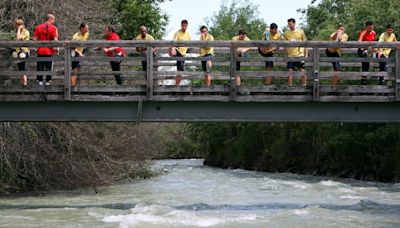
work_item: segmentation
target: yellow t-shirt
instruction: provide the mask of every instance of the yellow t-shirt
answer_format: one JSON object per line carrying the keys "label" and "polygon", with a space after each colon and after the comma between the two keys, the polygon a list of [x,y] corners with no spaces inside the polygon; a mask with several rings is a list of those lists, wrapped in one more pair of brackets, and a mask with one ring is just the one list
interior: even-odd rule
{"label": "yellow t-shirt", "polygon": [[[29,41],[30,39],[30,35],[29,31],[24,28],[21,32],[22,41]],[[16,48],[16,53],[18,53],[22,51],[28,53],[30,52],[29,48],[25,47],[20,47],[22,48]]]}
{"label": "yellow t-shirt", "polygon": [[[212,47],[201,47],[200,50],[200,56],[204,56],[208,54],[213,55],[214,55],[214,48]],[[214,37],[212,35],[208,34],[206,35],[208,36],[203,37],[202,35],[200,38],[201,41],[214,41]]]}
{"label": "yellow t-shirt", "polygon": [[[261,39],[261,40],[269,41],[278,41],[282,40],[282,36],[281,36],[280,32],[276,32],[276,33],[272,35],[269,31],[265,31],[262,36]],[[270,52],[271,52],[277,49],[276,47],[270,48],[266,47],[268,48],[264,49]],[[267,34],[265,33],[269,33],[269,37],[268,40],[267,39]]]}
{"label": "yellow t-shirt", "polygon": [[[287,41],[292,41],[292,42],[296,41],[298,42],[307,40],[305,35],[304,31],[300,29],[296,29],[295,31],[291,31],[289,28],[284,34],[284,39]],[[304,47],[296,47],[292,48],[287,48],[288,52],[288,57],[304,57],[305,53],[305,51]]]}
{"label": "yellow t-shirt", "polygon": [[[176,32],[174,36],[173,40],[180,41],[189,41],[191,40],[190,35],[188,32],[188,31],[183,32],[180,30]],[[187,51],[188,48],[186,47],[179,47],[178,50],[181,55],[184,56],[186,55]]]}
{"label": "yellow t-shirt", "polygon": [[147,34],[146,35],[143,39],[142,35],[139,34],[136,38],[136,40],[152,41],[154,41],[154,39],[151,35]]}
{"label": "yellow t-shirt", "polygon": [[[382,33],[379,39],[379,42],[396,42],[397,40],[395,35],[393,32],[389,37],[386,33]],[[383,47],[382,52],[385,57],[389,57],[391,50],[391,48],[384,48]]]}
{"label": "yellow t-shirt", "polygon": [[[231,39],[234,41],[250,41],[252,40],[248,37],[247,36],[242,40],[239,39],[239,36],[236,36]],[[238,57],[241,53],[239,52],[243,49],[250,49],[250,47],[243,47],[236,49],[236,53]]]}
{"label": "yellow t-shirt", "polygon": [[[337,52],[340,56],[341,54],[341,48],[328,48],[329,51],[333,53]],[[329,41],[334,42],[339,42],[335,36],[337,32],[335,32],[331,34],[330,37]],[[341,38],[340,42],[344,42],[348,41],[348,35],[345,33],[343,33]]]}
{"label": "yellow t-shirt", "polygon": [[[89,36],[89,32],[86,33],[82,35],[79,31],[78,33],[75,33],[72,38],[73,41],[84,41],[88,40]],[[81,47],[77,47],[79,48],[75,48],[75,52],[79,52],[81,55],[83,52],[83,48]]]}

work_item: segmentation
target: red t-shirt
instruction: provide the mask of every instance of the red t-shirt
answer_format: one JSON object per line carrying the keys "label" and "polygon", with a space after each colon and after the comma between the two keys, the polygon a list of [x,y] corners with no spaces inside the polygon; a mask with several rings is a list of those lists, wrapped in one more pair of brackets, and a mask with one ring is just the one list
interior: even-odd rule
{"label": "red t-shirt", "polygon": [[[117,55],[117,53],[122,53],[122,56],[125,56],[126,55],[125,52],[122,47],[117,47],[116,49],[112,51],[106,52],[106,55],[110,57],[113,57]],[[113,32],[109,34],[106,38],[106,40],[121,40],[118,34]],[[108,46],[107,48],[109,48]]]}
{"label": "red t-shirt", "polygon": [[364,30],[360,32],[358,40],[365,41],[371,41],[369,42],[375,41],[376,37],[376,32],[374,31],[369,32]]}
{"label": "red t-shirt", "polygon": [[[35,28],[34,35],[38,41],[51,41],[56,39],[57,37],[58,39],[58,34],[56,26],[46,23],[42,23],[44,24],[39,25]],[[39,47],[37,51],[37,54],[44,55],[53,55],[56,53],[55,48],[43,47]]]}

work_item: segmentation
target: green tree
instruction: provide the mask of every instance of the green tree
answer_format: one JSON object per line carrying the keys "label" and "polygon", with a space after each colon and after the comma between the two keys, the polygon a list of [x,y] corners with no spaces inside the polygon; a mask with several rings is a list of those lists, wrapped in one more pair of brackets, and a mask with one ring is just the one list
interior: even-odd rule
{"label": "green tree", "polygon": [[168,0],[115,0],[115,7],[119,13],[117,16],[115,23],[120,25],[119,33],[122,39],[132,39],[138,35],[138,30],[141,25],[146,25],[149,33],[157,39],[161,39],[165,32],[165,27],[168,22],[168,16],[161,11],[159,4]]}
{"label": "green tree", "polygon": [[209,28],[210,32],[216,39],[221,40],[230,40],[234,36],[238,35],[238,29],[244,29],[248,32],[248,37],[255,40],[260,39],[262,32],[266,30],[267,24],[264,20],[259,18],[260,13],[257,6],[248,1],[233,0],[229,5],[227,1],[223,1],[219,11],[210,18],[206,18],[206,22]]}
{"label": "green tree", "polygon": [[396,0],[383,0],[379,1],[371,0],[325,0],[319,1],[313,0],[311,5],[306,9],[301,10],[307,20],[307,22],[305,30],[309,38],[315,40],[326,40],[333,31],[338,23],[345,23],[350,40],[356,40],[366,21],[369,20],[373,21],[375,25],[375,29],[378,34],[384,32],[387,24],[392,24],[397,32],[400,30],[400,13],[398,10],[400,6],[400,1]]}

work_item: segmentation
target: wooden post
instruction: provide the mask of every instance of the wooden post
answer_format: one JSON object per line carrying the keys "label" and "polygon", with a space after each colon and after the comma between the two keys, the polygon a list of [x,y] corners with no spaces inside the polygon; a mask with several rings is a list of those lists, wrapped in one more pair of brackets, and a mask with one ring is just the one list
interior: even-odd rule
{"label": "wooden post", "polygon": [[153,53],[153,49],[150,45],[148,48],[147,46],[146,55],[147,67],[146,72],[147,98],[149,101],[153,100],[154,88],[154,70]]}
{"label": "wooden post", "polygon": [[69,44],[69,42],[65,42],[64,45],[64,99],[67,101],[71,100],[71,80],[70,82],[71,74],[71,48]]}
{"label": "wooden post", "polygon": [[313,64],[313,101],[319,101],[320,99],[320,90],[319,85],[320,87],[319,69],[320,71],[319,64],[320,56],[318,47],[314,47],[313,50],[312,54]]}
{"label": "wooden post", "polygon": [[400,101],[400,96],[399,92],[400,86],[400,45],[396,47],[395,52],[395,81],[394,85],[395,93],[395,97],[396,101]]}
{"label": "wooden post", "polygon": [[231,59],[230,64],[230,99],[231,101],[235,101],[237,96],[237,91],[236,80],[235,80],[237,75],[236,68],[236,47],[235,42],[231,42],[230,47],[230,55]]}

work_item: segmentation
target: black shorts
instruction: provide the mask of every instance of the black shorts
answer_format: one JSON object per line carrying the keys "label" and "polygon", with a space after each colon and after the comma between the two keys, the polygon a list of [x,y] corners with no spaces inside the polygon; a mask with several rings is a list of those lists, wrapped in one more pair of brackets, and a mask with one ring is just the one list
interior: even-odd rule
{"label": "black shorts", "polygon": [[288,62],[287,65],[287,69],[292,69],[294,70],[296,68],[300,69],[304,69],[304,62],[298,61],[294,61],[296,62]]}
{"label": "black shorts", "polygon": [[[177,61],[177,71],[184,71],[184,69],[185,61]],[[177,49],[176,52],[176,57],[183,57],[183,56]]]}
{"label": "black shorts", "polygon": [[[77,69],[75,68],[80,69],[81,68],[80,61],[72,61],[72,69]],[[77,54],[76,52],[74,57],[80,57],[78,53]]]}
{"label": "black shorts", "polygon": [[[207,70],[207,61],[201,61],[202,65],[202,70],[209,73]],[[210,61],[213,57],[213,55],[209,54],[207,54],[204,56],[201,57],[208,58]],[[211,70],[210,68],[209,71]]]}
{"label": "black shorts", "polygon": [[[267,54],[262,53],[259,47],[258,50],[261,56],[262,55],[264,57],[273,57],[273,53],[271,52],[270,52]],[[266,68],[271,67],[272,69],[273,65],[273,62],[271,61],[267,61],[265,62]]]}
{"label": "black shorts", "polygon": [[[338,52],[332,52],[334,53],[330,52],[327,48],[326,50],[326,54],[328,57],[339,58],[340,58],[340,56]],[[332,62],[333,69],[336,71],[340,71],[341,69],[340,62]]]}

